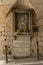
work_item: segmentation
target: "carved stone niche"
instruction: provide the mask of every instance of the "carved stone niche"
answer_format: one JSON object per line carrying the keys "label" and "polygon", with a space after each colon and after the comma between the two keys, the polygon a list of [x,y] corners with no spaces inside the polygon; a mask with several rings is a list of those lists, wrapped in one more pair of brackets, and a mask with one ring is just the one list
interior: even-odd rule
{"label": "carved stone niche", "polygon": [[29,11],[15,11],[14,16],[15,14],[14,19],[15,19],[14,22],[15,26],[14,27],[15,30],[13,31],[20,33],[21,31],[21,35],[23,33],[27,33],[32,31],[31,27],[32,29],[32,27],[31,14],[31,12]]}
{"label": "carved stone niche", "polygon": [[[23,4],[22,0],[21,1],[20,3],[19,0],[17,0],[17,1],[13,6],[9,12],[12,12],[13,16],[13,29],[14,37],[13,44],[14,48],[13,51],[14,57],[29,57],[31,54],[31,44],[32,44],[31,40],[30,40],[33,33],[33,29],[34,23],[36,26],[35,20],[36,22],[35,18],[36,20],[35,16],[36,18],[36,14],[33,8],[29,6],[29,3],[26,4],[25,1]],[[27,1],[26,0],[26,2],[27,2]],[[28,4],[28,5],[27,6],[27,4]],[[7,15],[8,15],[8,14],[7,13]]]}
{"label": "carved stone niche", "polygon": [[[22,10],[24,9],[20,10],[22,9],[13,9],[13,29],[15,40],[16,38],[16,36],[19,35],[27,35],[28,33],[29,37],[31,34],[31,37],[34,31],[35,33],[37,28],[36,24],[37,20],[36,21],[36,16],[35,11],[31,8],[29,9],[24,10],[26,9]],[[16,34],[16,35],[15,36],[15,34]]]}

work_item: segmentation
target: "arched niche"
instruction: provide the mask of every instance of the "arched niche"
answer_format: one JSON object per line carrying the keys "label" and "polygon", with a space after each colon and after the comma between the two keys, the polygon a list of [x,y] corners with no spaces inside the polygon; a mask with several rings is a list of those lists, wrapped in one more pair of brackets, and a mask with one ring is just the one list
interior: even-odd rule
{"label": "arched niche", "polygon": [[[11,25],[13,25],[12,29],[13,27],[13,32],[23,32],[24,34],[24,32],[28,33],[32,32],[30,33],[37,31],[37,16],[35,10],[30,6],[30,2],[28,6],[28,2],[26,5],[25,1],[23,4],[23,1],[21,1],[17,0],[17,1],[11,8],[7,14],[6,17],[10,14],[11,11],[13,16],[12,19],[13,17],[13,24]],[[26,2],[27,2],[27,1],[26,0]]]}
{"label": "arched niche", "polygon": [[[31,53],[31,44],[32,43],[30,39],[31,39],[31,35],[30,34],[33,34],[33,32],[36,32],[37,31],[37,16],[35,10],[31,7],[29,5],[27,5],[28,3],[26,4],[26,3],[21,3],[23,1],[21,0],[21,2],[16,2],[11,8],[7,14],[6,17],[12,12],[12,14],[13,16],[12,16],[13,21],[12,21],[12,25],[13,27],[12,28],[13,30],[12,30],[14,34],[14,40],[13,40],[13,43],[14,43],[14,51],[15,53],[14,54],[15,56],[19,56],[20,57],[21,56],[22,57],[22,56],[26,56],[27,57],[27,56],[30,56]],[[16,45],[17,45],[17,47],[20,48],[18,49],[16,48]],[[16,32],[18,35],[15,35]],[[19,35],[19,34],[23,34],[23,35]],[[16,48],[16,52],[15,52],[15,48]],[[29,35],[26,34],[29,33]],[[24,35],[25,33],[26,35]],[[21,40],[23,41],[21,42]],[[22,49],[21,47],[23,47]],[[28,45],[28,48],[27,48]],[[18,40],[20,40],[18,41]],[[24,51],[26,51],[24,52]],[[18,52],[16,53],[16,52]],[[26,1],[26,0],[25,0]],[[26,42],[25,42],[26,41]],[[26,47],[26,48],[25,48]],[[20,51],[19,51],[20,50]],[[21,54],[20,53],[21,53]]]}

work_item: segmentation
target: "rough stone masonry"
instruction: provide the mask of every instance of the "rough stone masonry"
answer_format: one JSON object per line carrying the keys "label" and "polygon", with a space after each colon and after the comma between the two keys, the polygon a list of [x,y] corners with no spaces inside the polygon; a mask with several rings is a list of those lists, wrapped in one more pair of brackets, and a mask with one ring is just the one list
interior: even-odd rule
{"label": "rough stone masonry", "polygon": [[[7,18],[6,19],[6,15],[9,11],[13,5],[16,1],[17,0],[4,0],[2,1],[0,0],[0,55],[2,58],[3,54],[4,56],[5,48],[6,43],[10,48],[11,52],[12,50],[12,56],[13,54],[13,43],[12,39],[13,40],[12,34],[13,28],[12,30],[13,24],[13,20],[12,16],[13,18],[12,12],[9,14]],[[39,45],[39,51],[42,56],[43,54],[43,0],[39,1],[41,0],[29,0],[31,1],[27,0],[23,0],[28,4],[29,3],[31,3],[31,5],[34,9],[36,13],[38,19],[39,20],[35,22],[37,22],[37,26],[39,27],[38,37]],[[31,46],[34,51],[34,54],[31,55],[36,56],[37,52],[37,47],[36,42],[37,36],[34,36],[32,39],[32,46]],[[36,35],[36,33],[33,34]],[[4,40],[7,39],[7,41]],[[19,50],[20,50],[20,49],[19,48]]]}

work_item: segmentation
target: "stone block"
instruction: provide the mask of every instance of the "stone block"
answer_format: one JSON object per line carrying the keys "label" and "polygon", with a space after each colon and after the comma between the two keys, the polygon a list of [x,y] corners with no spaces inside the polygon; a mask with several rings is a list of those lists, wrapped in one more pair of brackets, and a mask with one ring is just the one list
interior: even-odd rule
{"label": "stone block", "polygon": [[28,35],[18,35],[17,38],[17,40],[22,40],[26,41],[30,40],[30,36]]}
{"label": "stone block", "polygon": [[13,52],[14,56],[20,57],[24,56],[25,57],[26,56],[30,56],[30,48],[14,48]]}
{"label": "stone block", "polygon": [[16,42],[15,40],[13,44],[14,48],[17,47],[30,47],[30,40],[28,41],[20,41],[16,40]]}

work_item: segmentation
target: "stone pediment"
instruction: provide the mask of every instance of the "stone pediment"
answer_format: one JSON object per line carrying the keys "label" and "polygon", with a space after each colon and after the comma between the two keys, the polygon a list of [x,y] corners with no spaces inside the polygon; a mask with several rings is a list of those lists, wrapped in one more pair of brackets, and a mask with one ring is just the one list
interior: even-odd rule
{"label": "stone pediment", "polygon": [[31,5],[29,1],[30,0],[25,1],[27,0],[17,0],[13,7],[15,9],[23,10],[27,10],[33,7]]}
{"label": "stone pediment", "polygon": [[24,10],[28,11],[30,9],[34,11],[34,10],[30,2],[28,1],[30,0],[17,0],[11,7],[7,14],[7,15],[15,9],[23,11],[21,10],[23,10],[26,11]]}

